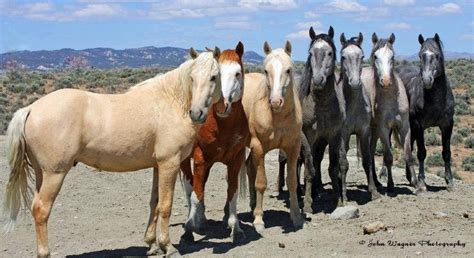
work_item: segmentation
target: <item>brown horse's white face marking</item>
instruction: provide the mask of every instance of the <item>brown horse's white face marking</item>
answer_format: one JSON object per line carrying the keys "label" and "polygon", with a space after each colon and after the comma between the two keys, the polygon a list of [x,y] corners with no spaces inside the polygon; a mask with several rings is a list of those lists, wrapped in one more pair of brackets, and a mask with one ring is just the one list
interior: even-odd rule
{"label": "brown horse's white face marking", "polygon": [[284,104],[284,97],[287,89],[290,85],[292,81],[292,75],[293,63],[290,56],[291,54],[291,45],[289,41],[287,41],[284,49],[280,49],[272,50],[268,43],[265,41],[264,47],[264,51],[267,55],[264,61],[264,67],[265,71],[266,83],[268,87],[269,93],[269,100],[271,108],[275,112],[280,112]]}
{"label": "brown horse's white face marking", "polygon": [[218,59],[221,51],[217,48],[212,52],[204,52],[198,55],[194,49],[191,49],[191,56],[195,61],[191,73],[191,77],[193,82],[192,99],[191,108],[189,113],[192,120],[197,123],[204,123],[207,118],[208,110],[210,105],[217,102],[221,97],[221,85],[220,81]]}

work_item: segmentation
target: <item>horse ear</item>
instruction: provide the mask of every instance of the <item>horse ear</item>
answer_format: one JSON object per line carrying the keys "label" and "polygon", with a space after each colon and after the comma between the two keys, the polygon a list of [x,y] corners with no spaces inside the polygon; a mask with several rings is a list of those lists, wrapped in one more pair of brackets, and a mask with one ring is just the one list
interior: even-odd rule
{"label": "horse ear", "polygon": [[291,56],[292,49],[292,45],[291,45],[290,41],[287,40],[285,44],[285,45],[284,49],[286,53],[290,56]]}
{"label": "horse ear", "polygon": [[378,38],[375,32],[372,34],[372,43],[375,44],[378,42]]}
{"label": "horse ear", "polygon": [[395,40],[395,35],[392,33],[389,38],[388,41],[390,44],[394,44]]}
{"label": "horse ear", "polygon": [[265,54],[267,55],[271,53],[272,51],[272,49],[267,41],[265,41],[263,48]]}
{"label": "horse ear", "polygon": [[418,42],[420,43],[421,46],[424,42],[424,37],[421,35],[423,34],[419,34],[418,38]]}
{"label": "horse ear", "polygon": [[199,54],[197,52],[194,48],[190,48],[189,52],[192,59],[196,59],[197,58]]}
{"label": "horse ear", "polygon": [[440,43],[440,38],[438,34],[439,33],[435,33],[435,34],[434,38],[437,43]]}
{"label": "horse ear", "polygon": [[314,27],[310,27],[309,31],[309,35],[312,40],[314,40],[316,38],[316,34],[313,28]]}
{"label": "horse ear", "polygon": [[340,41],[341,45],[345,45],[347,41],[345,36],[344,33],[341,33],[340,37]]}
{"label": "horse ear", "polygon": [[330,26],[328,32],[328,36],[332,38],[334,37],[334,30],[332,26]]}
{"label": "horse ear", "polygon": [[213,52],[214,50],[208,47],[205,47],[206,50],[210,52]]}
{"label": "horse ear", "polygon": [[235,51],[236,49],[236,53],[240,56],[238,57],[242,57],[244,53],[244,46],[242,42],[240,40],[237,45]]}
{"label": "horse ear", "polygon": [[359,46],[361,46],[363,41],[363,35],[360,31],[359,34],[357,41]]}
{"label": "horse ear", "polygon": [[221,52],[219,48],[216,46],[213,51],[214,58],[218,60],[220,56]]}

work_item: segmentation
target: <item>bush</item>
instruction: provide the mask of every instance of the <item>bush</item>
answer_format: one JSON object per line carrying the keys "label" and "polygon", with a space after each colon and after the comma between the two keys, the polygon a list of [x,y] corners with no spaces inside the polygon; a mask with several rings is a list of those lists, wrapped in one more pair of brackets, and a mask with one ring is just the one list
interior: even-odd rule
{"label": "bush", "polygon": [[29,86],[25,83],[21,82],[20,83],[8,84],[7,86],[7,90],[9,90],[11,92],[16,93],[25,92],[28,87]]}
{"label": "bush", "polygon": [[440,152],[434,152],[432,155],[428,156],[425,163],[429,166],[443,166],[444,164],[444,162],[442,156]]}
{"label": "bush", "polygon": [[468,148],[472,148],[470,149],[474,148],[474,137],[471,137],[471,136],[467,138],[464,142],[465,147]]}
{"label": "bush", "polygon": [[[461,178],[455,170],[450,171],[452,172],[452,177],[455,179],[462,180],[462,176]],[[439,169],[441,170],[438,170],[436,175],[443,178],[445,177],[445,173],[444,169]]]}
{"label": "bush", "polygon": [[383,146],[381,142],[379,140],[376,145],[375,154],[375,155],[379,156],[383,156]]}
{"label": "bush", "polygon": [[440,137],[433,132],[428,134],[425,137],[425,144],[431,146],[439,146],[441,145],[441,141]]}
{"label": "bush", "polygon": [[474,171],[474,157],[470,156],[471,157],[467,157],[463,159],[462,164],[462,168],[467,171]]}
{"label": "bush", "polygon": [[456,133],[454,133],[451,138],[451,144],[456,145],[463,142],[463,138],[460,134]]}
{"label": "bush", "polygon": [[465,100],[461,99],[457,99],[455,105],[455,114],[460,115],[466,115],[470,114],[470,108],[468,104]]}
{"label": "bush", "polygon": [[469,136],[470,132],[471,134],[471,129],[468,127],[462,127],[457,130],[457,131],[462,137],[466,137]]}

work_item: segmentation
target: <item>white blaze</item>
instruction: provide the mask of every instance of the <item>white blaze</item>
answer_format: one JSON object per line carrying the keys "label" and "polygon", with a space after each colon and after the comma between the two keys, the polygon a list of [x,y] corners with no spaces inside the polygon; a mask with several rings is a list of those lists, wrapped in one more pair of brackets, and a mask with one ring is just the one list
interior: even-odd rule
{"label": "white blaze", "polygon": [[[221,84],[223,97],[227,99],[232,96],[233,103],[241,98],[242,92],[241,86],[242,84],[242,80],[241,67],[239,63],[235,62],[228,62],[220,65],[221,79]],[[240,74],[237,76],[235,75]]]}
{"label": "white blaze", "polygon": [[377,68],[380,69],[381,73],[380,75],[383,76],[390,76],[390,74],[392,66],[392,61],[393,53],[391,49],[386,45],[382,48],[378,49],[375,53],[375,55],[377,58],[375,61]]}

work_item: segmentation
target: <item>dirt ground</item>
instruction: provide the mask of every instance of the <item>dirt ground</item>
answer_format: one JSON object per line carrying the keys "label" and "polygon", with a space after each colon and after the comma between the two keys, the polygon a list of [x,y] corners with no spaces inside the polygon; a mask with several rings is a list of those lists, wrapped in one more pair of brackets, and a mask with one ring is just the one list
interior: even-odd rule
{"label": "dirt ground", "polygon": [[[337,256],[473,256],[474,246],[474,185],[455,180],[456,189],[452,192],[446,192],[444,179],[432,174],[427,174],[428,192],[415,196],[401,169],[393,169],[397,192],[390,196],[383,192],[383,198],[369,202],[365,188],[366,182],[363,170],[357,167],[356,157],[350,153],[351,168],[348,174],[348,195],[351,205],[358,206],[360,213],[360,218],[342,221],[329,219],[329,215],[334,209],[327,194],[315,200],[316,213],[308,216],[303,229],[294,232],[291,225],[286,194],[279,198],[271,198],[271,192],[275,189],[277,168],[277,151],[267,154],[266,164],[269,187],[265,195],[264,204],[266,229],[261,235],[255,232],[251,226],[252,219],[247,199],[239,200],[238,209],[241,226],[246,235],[246,240],[234,246],[228,237],[229,231],[221,225],[226,189],[224,166],[218,164],[214,166],[208,182],[206,200],[208,227],[204,235],[195,234],[195,244],[180,244],[180,237],[184,232],[182,225],[186,218],[187,207],[179,180],[177,183],[171,221],[171,240],[182,256],[206,256],[217,255],[242,257]],[[53,257],[103,257],[144,256],[147,249],[143,238],[149,211],[148,207],[152,178],[151,169],[130,173],[116,173],[98,172],[79,163],[69,174],[55,203],[49,222],[50,249]],[[21,215],[15,232],[0,235],[0,257],[31,257],[36,254],[35,231],[31,215],[27,212]],[[4,137],[0,135],[0,186],[2,199],[9,172],[6,159]],[[361,226],[378,220],[382,221],[389,229],[370,235],[364,235]],[[328,183],[326,158],[323,165],[324,182]],[[438,219],[434,212],[444,212],[447,216]],[[6,220],[2,216],[0,224],[4,224]]]}

